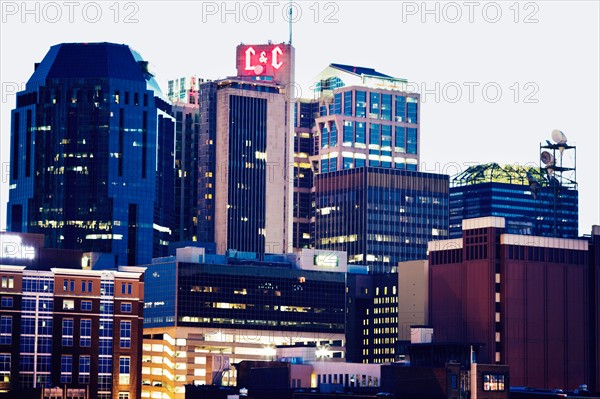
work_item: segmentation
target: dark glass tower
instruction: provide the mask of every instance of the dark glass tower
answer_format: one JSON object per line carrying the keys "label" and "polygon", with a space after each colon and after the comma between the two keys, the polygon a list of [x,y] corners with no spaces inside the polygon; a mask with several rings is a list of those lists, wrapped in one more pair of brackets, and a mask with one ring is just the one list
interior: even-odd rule
{"label": "dark glass tower", "polygon": [[556,179],[547,179],[538,167],[513,166],[491,163],[472,166],[452,179],[450,191],[450,238],[458,238],[462,236],[462,220],[488,216],[500,216],[506,218],[506,233],[566,238],[578,238],[578,191],[576,185],[567,186],[558,184]]}
{"label": "dark glass tower", "polygon": [[170,235],[169,211],[162,208],[161,204],[170,204],[166,190],[172,187],[171,176],[164,166],[171,164],[173,125],[170,109],[141,56],[125,45],[105,43],[71,43],[54,45],[35,69],[24,90],[18,94],[16,107],[12,112],[10,189],[7,220],[9,231],[40,233],[46,235],[46,246],[114,254],[117,265],[148,263],[153,256],[153,243],[168,242]]}
{"label": "dark glass tower", "polygon": [[368,265],[370,272],[377,273],[395,272],[399,261],[425,259],[427,255],[427,242],[447,238],[448,218],[448,196],[449,184],[447,175],[407,171],[388,168],[361,167],[341,171],[317,174],[315,178],[315,202],[316,210],[314,238],[316,248],[343,251],[348,253],[348,263]]}
{"label": "dark glass tower", "polygon": [[204,81],[195,77],[183,77],[168,82],[168,96],[173,104],[173,115],[176,121],[175,136],[175,198],[174,202],[175,214],[173,237],[173,241],[197,241],[198,214],[198,187],[199,153],[198,149],[200,129],[199,91],[198,84]]}

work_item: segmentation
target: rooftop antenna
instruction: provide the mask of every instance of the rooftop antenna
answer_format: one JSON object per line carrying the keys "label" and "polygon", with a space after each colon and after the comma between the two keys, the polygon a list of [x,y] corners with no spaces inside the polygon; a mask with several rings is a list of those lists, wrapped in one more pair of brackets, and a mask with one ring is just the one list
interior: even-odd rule
{"label": "rooftop antenna", "polygon": [[290,0],[289,9],[289,17],[288,15],[289,21],[289,44],[291,47],[292,43],[292,0]]}

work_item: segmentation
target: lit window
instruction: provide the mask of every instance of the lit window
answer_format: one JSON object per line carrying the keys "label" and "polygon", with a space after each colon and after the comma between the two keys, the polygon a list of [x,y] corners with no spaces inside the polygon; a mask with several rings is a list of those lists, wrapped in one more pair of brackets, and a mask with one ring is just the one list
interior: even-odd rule
{"label": "lit window", "polygon": [[504,374],[483,374],[483,381],[484,391],[505,391],[505,378]]}

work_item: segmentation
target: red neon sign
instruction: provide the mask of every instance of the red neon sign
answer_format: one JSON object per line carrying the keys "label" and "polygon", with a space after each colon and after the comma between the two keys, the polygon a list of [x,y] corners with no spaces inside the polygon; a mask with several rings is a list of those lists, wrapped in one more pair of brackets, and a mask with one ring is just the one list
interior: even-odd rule
{"label": "red neon sign", "polygon": [[287,45],[279,44],[281,45],[240,45],[237,49],[237,66],[238,76],[276,76],[278,72],[282,72],[289,59],[287,52]]}

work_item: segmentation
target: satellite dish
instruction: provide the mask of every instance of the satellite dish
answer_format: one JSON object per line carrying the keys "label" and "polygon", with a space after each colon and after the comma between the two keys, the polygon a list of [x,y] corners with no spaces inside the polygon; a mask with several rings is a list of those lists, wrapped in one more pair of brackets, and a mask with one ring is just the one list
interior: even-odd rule
{"label": "satellite dish", "polygon": [[566,144],[567,140],[567,138],[565,134],[561,131],[557,129],[555,129],[554,131],[553,129],[551,136],[553,140],[555,143],[560,144]]}
{"label": "satellite dish", "polygon": [[551,154],[547,151],[543,151],[540,156],[541,161],[546,165],[549,166],[554,165],[555,160],[553,155]]}

